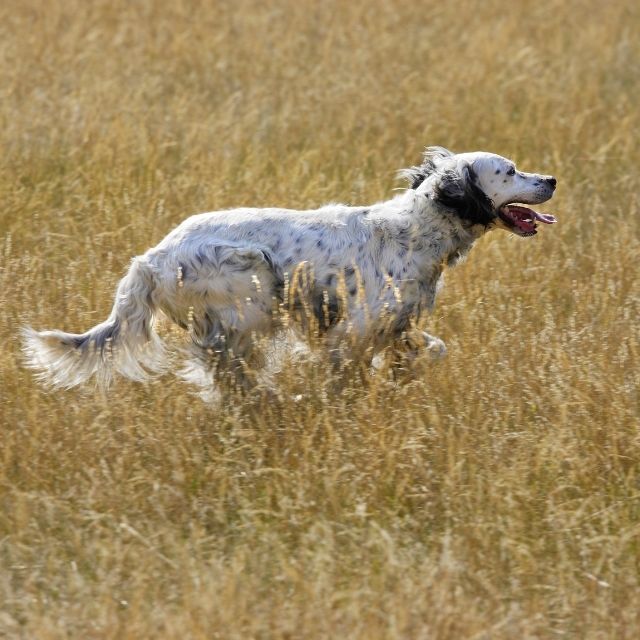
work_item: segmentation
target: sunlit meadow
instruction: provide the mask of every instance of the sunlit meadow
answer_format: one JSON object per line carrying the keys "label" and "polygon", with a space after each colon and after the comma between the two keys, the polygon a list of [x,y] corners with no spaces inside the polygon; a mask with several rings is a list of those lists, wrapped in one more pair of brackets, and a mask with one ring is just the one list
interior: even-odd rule
{"label": "sunlit meadow", "polygon": [[[0,4],[0,503],[0,638],[405,638],[409,639],[640,638],[639,222],[640,160],[640,8],[630,0],[403,2],[399,0],[167,1],[8,0]],[[170,374],[147,386],[120,380],[106,395],[91,388],[48,393],[23,366],[18,335],[21,325],[82,331],[107,317],[115,287],[132,257],[145,251],[190,213],[243,205],[314,207],[332,200],[360,205],[389,197],[398,186],[394,171],[415,163],[428,143],[460,150],[490,150],[513,158],[523,169],[556,175],[558,193],[545,209],[560,220],[529,240],[496,231],[477,243],[466,262],[449,273],[428,329],[447,343],[450,356],[438,365],[419,359],[412,378],[400,385],[382,374],[337,392],[326,385],[328,371],[322,363],[297,361],[273,376],[281,397],[257,404],[233,395],[220,405],[205,404],[185,383]],[[164,326],[162,335],[178,344],[185,339],[180,330]]]}

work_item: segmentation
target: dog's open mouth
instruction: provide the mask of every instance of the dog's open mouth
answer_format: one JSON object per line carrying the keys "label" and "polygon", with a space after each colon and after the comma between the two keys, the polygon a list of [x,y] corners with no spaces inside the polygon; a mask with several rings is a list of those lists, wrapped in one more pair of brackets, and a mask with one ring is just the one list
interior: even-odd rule
{"label": "dog's open mouth", "polygon": [[530,208],[521,205],[509,204],[501,207],[497,210],[500,219],[504,222],[508,229],[516,233],[521,236],[526,237],[535,235],[537,226],[536,221],[539,221],[545,224],[552,224],[558,222],[553,215],[540,213]]}

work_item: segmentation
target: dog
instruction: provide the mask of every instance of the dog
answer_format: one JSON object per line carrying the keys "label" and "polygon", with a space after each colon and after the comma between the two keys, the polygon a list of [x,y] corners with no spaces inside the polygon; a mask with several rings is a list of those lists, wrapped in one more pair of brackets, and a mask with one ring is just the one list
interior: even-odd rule
{"label": "dog", "polygon": [[304,336],[312,325],[337,364],[345,356],[370,362],[375,354],[387,350],[417,354],[423,349],[438,357],[446,353],[445,343],[415,327],[421,316],[433,309],[443,270],[456,264],[485,232],[499,228],[525,238],[537,234],[537,223],[552,224],[556,219],[524,205],[547,202],[557,188],[554,176],[520,172],[509,159],[488,152],[454,153],[442,147],[428,147],[420,164],[399,173],[408,181],[408,188],[392,199],[369,206],[331,204],[315,210],[292,210],[277,208],[243,208],[199,214],[188,218],[145,254],[134,258],[128,271],[117,287],[114,306],[108,319],[82,334],[23,329],[23,343],[28,366],[36,370],[40,379],[56,387],[70,388],[94,377],[99,384],[108,386],[114,372],[138,381],[167,369],[167,349],[153,327],[159,311],[191,335],[190,366],[207,385],[231,379],[235,385],[248,390],[255,385],[254,371],[262,365],[258,337],[274,335],[291,324]]}

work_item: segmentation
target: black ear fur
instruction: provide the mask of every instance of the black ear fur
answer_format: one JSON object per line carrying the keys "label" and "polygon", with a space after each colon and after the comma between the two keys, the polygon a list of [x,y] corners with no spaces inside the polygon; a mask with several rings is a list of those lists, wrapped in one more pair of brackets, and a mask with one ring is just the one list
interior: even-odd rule
{"label": "black ear fur", "polygon": [[460,217],[474,225],[479,224],[486,226],[496,218],[493,204],[489,197],[478,187],[476,174],[468,164],[459,171],[451,169],[442,172],[441,179],[434,189],[435,200],[444,206],[455,211]]}
{"label": "black ear fur", "polygon": [[421,165],[411,167],[400,172],[400,176],[408,180],[410,189],[416,189],[427,177],[435,172],[438,164],[442,160],[455,155],[450,151],[444,147],[436,146],[427,147],[423,155],[423,161]]}

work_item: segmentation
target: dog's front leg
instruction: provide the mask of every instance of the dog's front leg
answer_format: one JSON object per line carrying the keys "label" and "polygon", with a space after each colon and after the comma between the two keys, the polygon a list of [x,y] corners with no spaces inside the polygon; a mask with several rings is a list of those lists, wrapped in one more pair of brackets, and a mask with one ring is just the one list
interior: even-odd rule
{"label": "dog's front leg", "polygon": [[420,331],[425,347],[432,359],[437,360],[444,358],[447,353],[447,349],[445,343],[440,339],[425,332]]}
{"label": "dog's front leg", "polygon": [[414,364],[417,358],[426,351],[432,360],[439,360],[446,355],[446,347],[443,341],[436,337],[415,328],[411,329],[402,332],[386,349],[386,362],[395,380],[400,381],[411,379],[414,374]]}
{"label": "dog's front leg", "polygon": [[414,328],[404,332],[397,342],[396,347],[398,351],[403,352],[412,359],[418,356],[425,350],[429,353],[430,357],[434,360],[438,360],[446,356],[447,351],[445,343],[442,340],[423,331]]}

